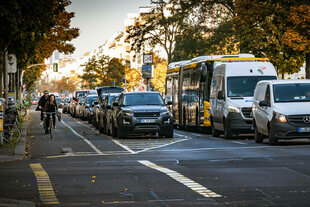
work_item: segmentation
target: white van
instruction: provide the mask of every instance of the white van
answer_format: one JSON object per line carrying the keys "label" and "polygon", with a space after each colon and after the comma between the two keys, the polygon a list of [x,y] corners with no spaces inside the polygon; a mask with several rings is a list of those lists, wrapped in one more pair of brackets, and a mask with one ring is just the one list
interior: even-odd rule
{"label": "white van", "polygon": [[256,84],[262,80],[268,80],[277,79],[277,74],[273,65],[267,61],[234,61],[224,62],[216,67],[212,76],[210,100],[211,119],[212,135],[216,137],[223,133],[225,138],[230,138],[235,134],[251,132],[252,124],[252,115],[251,117],[253,96]]}
{"label": "white van", "polygon": [[268,136],[271,144],[277,144],[279,139],[310,138],[310,80],[275,80],[271,81],[262,81],[257,84],[254,95],[253,106],[253,121],[255,140],[258,143],[263,142],[264,136]]}

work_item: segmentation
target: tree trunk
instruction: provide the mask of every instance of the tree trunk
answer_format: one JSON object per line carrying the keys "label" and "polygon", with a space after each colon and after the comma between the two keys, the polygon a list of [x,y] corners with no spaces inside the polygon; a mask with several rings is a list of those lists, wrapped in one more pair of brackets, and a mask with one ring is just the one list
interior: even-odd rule
{"label": "tree trunk", "polygon": [[0,97],[3,97],[3,68],[4,70],[3,66],[4,68],[3,54],[4,53],[0,52]]}
{"label": "tree trunk", "polygon": [[310,53],[306,53],[306,65],[305,69],[306,79],[310,79]]}

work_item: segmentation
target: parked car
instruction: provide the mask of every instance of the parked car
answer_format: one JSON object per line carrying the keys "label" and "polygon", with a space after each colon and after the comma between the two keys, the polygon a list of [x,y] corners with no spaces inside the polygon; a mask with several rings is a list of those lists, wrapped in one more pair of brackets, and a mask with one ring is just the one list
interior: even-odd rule
{"label": "parked car", "polygon": [[64,103],[63,104],[63,108],[62,112],[64,113],[68,113],[69,111],[69,105],[71,101],[71,98],[70,97],[66,97]]}
{"label": "parked car", "polygon": [[87,120],[87,116],[86,116],[88,108],[90,107],[90,104],[92,100],[97,100],[98,96],[96,94],[94,95],[87,95],[81,103],[81,106],[79,108],[79,118],[81,118],[83,120]]}
{"label": "parked car", "polygon": [[99,117],[100,107],[102,107],[104,98],[105,98],[108,93],[121,93],[124,89],[120,87],[104,86],[102,87],[97,88],[98,99],[96,103],[95,101],[95,106],[93,111],[94,115],[93,116],[93,124],[98,130],[99,126]]}
{"label": "parked car", "polygon": [[99,119],[99,132],[101,133],[108,134],[109,132],[107,130],[107,114],[109,109],[111,109],[111,103],[113,98],[117,96],[120,96],[120,93],[108,93],[103,100],[101,107],[99,109],[99,115],[98,113]]}
{"label": "parked car", "polygon": [[266,135],[269,139],[271,145],[277,144],[279,139],[310,138],[310,80],[274,80],[272,81],[262,81],[257,84],[254,95],[253,110],[252,108],[253,118],[253,123],[255,138],[255,142],[261,143]]}
{"label": "parked car", "polygon": [[38,103],[39,99],[35,98],[32,100],[32,105],[38,105]]}
{"label": "parked car", "polygon": [[224,62],[216,67],[213,73],[211,88],[210,102],[212,135],[216,137],[223,133],[225,138],[231,138],[235,134],[252,132],[251,128],[252,126],[252,115],[251,117],[253,96],[256,84],[262,80],[266,80],[277,79],[277,74],[275,68],[270,62],[264,61],[246,61],[240,62]]}
{"label": "parked car", "polygon": [[87,119],[89,124],[92,124],[93,118],[94,113],[93,112],[95,104],[95,103],[97,100],[98,99],[95,99],[91,100],[89,107],[89,108],[86,109],[86,119]]}
{"label": "parked car", "polygon": [[57,104],[59,108],[62,108],[61,102],[62,104],[62,99],[59,97],[55,97]]}
{"label": "parked car", "polygon": [[107,135],[111,135],[111,136],[115,137],[117,136],[116,132],[117,131],[112,129],[114,129],[114,125],[113,121],[115,116],[117,115],[114,113],[115,109],[114,103],[117,103],[119,99],[119,95],[113,97],[111,102],[110,107],[108,105],[108,110],[106,114],[107,125],[106,130]]}
{"label": "parked car", "polygon": [[117,138],[126,138],[128,134],[150,134],[157,133],[161,136],[168,138],[173,138],[173,122],[172,115],[169,110],[165,104],[163,99],[159,92],[130,92],[126,93],[121,94],[117,103],[114,103],[116,116],[113,121],[114,121],[114,131],[117,130]]}
{"label": "parked car", "polygon": [[78,104],[79,100],[87,95],[88,90],[78,90],[73,93],[73,97],[70,105],[70,114],[74,117],[76,117],[77,116],[76,111],[76,107]]}
{"label": "parked car", "polygon": [[76,106],[76,110],[75,108],[76,111],[75,116],[76,118],[80,118],[82,105],[85,103],[86,99],[86,97],[80,97]]}

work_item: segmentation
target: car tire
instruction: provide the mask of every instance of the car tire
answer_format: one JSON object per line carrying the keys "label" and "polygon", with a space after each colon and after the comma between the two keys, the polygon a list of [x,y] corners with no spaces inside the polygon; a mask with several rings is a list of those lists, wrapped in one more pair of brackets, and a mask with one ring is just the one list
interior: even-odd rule
{"label": "car tire", "polygon": [[278,139],[272,131],[273,130],[269,129],[269,141],[271,145],[277,145],[278,143]]}
{"label": "car tire", "polygon": [[213,137],[219,137],[220,135],[220,131],[216,130],[213,124],[213,121],[211,121],[211,133]]}
{"label": "car tire", "polygon": [[229,128],[228,123],[225,118],[224,120],[224,137],[225,139],[229,139],[233,138],[232,130]]}
{"label": "car tire", "polygon": [[256,126],[255,124],[254,129],[254,138],[256,143],[263,143],[264,137],[263,139],[263,135],[259,132],[257,127]]}
{"label": "car tire", "polygon": [[117,133],[115,132],[117,132],[115,128],[113,122],[112,125],[112,132],[111,133],[112,137],[116,138],[117,137]]}
{"label": "car tire", "polygon": [[174,134],[174,133],[173,129],[168,130],[167,132],[159,133],[159,136],[162,136],[166,138],[173,138]]}
{"label": "car tire", "polygon": [[106,135],[110,135],[110,131],[108,127],[108,126],[107,122],[105,125],[105,129]]}
{"label": "car tire", "polygon": [[124,129],[120,128],[118,128],[117,131],[117,135],[118,139],[125,139],[127,137],[127,133]]}

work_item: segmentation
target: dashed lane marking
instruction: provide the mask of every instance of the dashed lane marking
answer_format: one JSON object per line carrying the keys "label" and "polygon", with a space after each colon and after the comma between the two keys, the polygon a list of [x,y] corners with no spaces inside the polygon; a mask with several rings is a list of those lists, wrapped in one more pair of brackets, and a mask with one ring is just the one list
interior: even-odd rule
{"label": "dashed lane marking", "polygon": [[192,190],[207,198],[211,197],[213,198],[218,197],[222,197],[222,196],[210,190],[196,182],[188,178],[177,172],[161,166],[159,166],[147,160],[140,160],[138,162],[148,167],[159,171],[169,176],[180,183],[186,186]]}
{"label": "dashed lane marking", "polygon": [[55,194],[51,183],[48,175],[41,165],[40,163],[33,163],[35,164],[30,164],[30,166],[32,169],[35,175],[37,181],[40,198],[43,204],[48,205],[55,205],[59,204],[59,202]]}
{"label": "dashed lane marking", "polygon": [[243,145],[247,145],[247,143],[236,141],[232,141],[232,143],[240,144]]}
{"label": "dashed lane marking", "polygon": [[67,127],[76,135],[82,139],[95,151],[100,155],[104,154],[88,140],[84,137],[78,133],[72,128],[62,120],[61,122]]}

